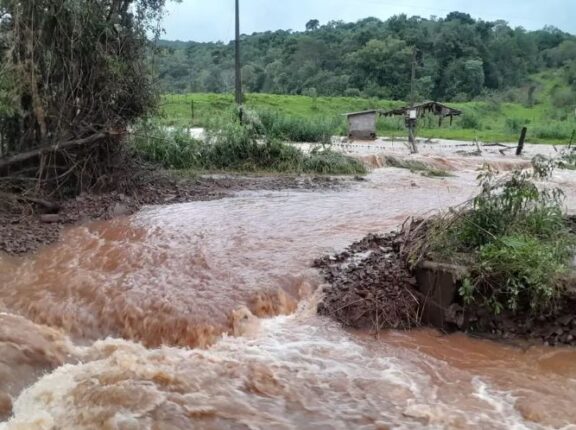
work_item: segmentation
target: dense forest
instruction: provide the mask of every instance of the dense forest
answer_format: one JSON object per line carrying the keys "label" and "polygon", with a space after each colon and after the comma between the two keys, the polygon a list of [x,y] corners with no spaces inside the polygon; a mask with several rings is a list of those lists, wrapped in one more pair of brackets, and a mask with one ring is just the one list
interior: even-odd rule
{"label": "dense forest", "polygon": [[[305,32],[275,31],[242,36],[242,76],[246,92],[335,96],[359,96],[406,100],[410,92],[410,78],[414,62],[416,75],[415,89],[418,97],[457,101],[465,101],[497,91],[524,86],[530,94],[530,75],[550,68],[563,69],[566,86],[557,97],[565,103],[573,103],[576,80],[576,37],[552,27],[534,31],[511,27],[504,21],[488,22],[474,19],[468,14],[453,11],[444,18],[426,18],[397,15],[385,21],[369,17],[355,23],[331,22],[321,26],[317,19],[308,21]],[[159,41],[155,61],[163,91],[173,93],[196,92],[229,92],[233,87],[234,43],[208,43]]]}

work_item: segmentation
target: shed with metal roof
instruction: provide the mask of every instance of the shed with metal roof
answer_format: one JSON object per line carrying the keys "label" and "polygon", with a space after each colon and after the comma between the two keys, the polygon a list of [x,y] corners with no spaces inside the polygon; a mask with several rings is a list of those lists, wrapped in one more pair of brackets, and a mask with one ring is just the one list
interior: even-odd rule
{"label": "shed with metal roof", "polygon": [[377,110],[366,110],[368,111],[354,112],[343,114],[347,117],[348,125],[348,137],[352,140],[372,140],[376,139],[376,124],[377,118],[380,112]]}

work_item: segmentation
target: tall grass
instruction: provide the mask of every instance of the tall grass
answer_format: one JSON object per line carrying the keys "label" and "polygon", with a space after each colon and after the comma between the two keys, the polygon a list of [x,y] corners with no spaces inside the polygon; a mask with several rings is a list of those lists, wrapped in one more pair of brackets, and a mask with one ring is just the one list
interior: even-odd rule
{"label": "tall grass", "polygon": [[168,169],[184,169],[201,166],[204,155],[204,146],[203,142],[191,138],[187,130],[179,128],[161,126],[158,122],[152,121],[144,121],[137,124],[132,131],[131,136],[131,145],[145,160],[159,165],[163,168]]}
{"label": "tall grass", "polygon": [[277,111],[267,109],[258,111],[258,115],[265,132],[270,137],[292,142],[316,142],[329,143],[332,137],[336,132],[341,121],[337,118],[321,117],[322,118],[315,117],[311,118],[292,115],[282,114]]}
{"label": "tall grass", "polygon": [[261,123],[255,118],[247,118],[242,125],[229,113],[224,117],[213,119],[207,130],[206,142],[202,142],[191,138],[185,130],[165,127],[149,122],[139,124],[133,129],[131,141],[133,147],[144,159],[168,169],[186,169],[210,171],[227,171],[250,172],[263,171],[289,173],[345,174],[366,174],[366,169],[361,162],[326,148],[313,150],[310,154],[306,154],[297,148],[263,134]]}

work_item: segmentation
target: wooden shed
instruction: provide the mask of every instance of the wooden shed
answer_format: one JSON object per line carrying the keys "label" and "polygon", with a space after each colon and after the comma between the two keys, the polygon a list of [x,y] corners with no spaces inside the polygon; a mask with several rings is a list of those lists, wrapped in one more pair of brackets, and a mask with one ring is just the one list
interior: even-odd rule
{"label": "wooden shed", "polygon": [[439,125],[441,125],[444,118],[450,118],[450,123],[452,123],[453,117],[462,115],[462,111],[450,107],[438,102],[432,101],[427,101],[422,103],[390,110],[385,112],[380,112],[381,115],[387,117],[398,116],[402,116],[410,120],[411,113],[413,115],[413,119],[417,119],[429,113],[436,115],[439,119]]}
{"label": "wooden shed", "polygon": [[349,113],[343,114],[347,117],[348,125],[348,137],[353,140],[372,140],[376,139],[376,123],[379,112],[378,110],[370,110],[366,111]]}

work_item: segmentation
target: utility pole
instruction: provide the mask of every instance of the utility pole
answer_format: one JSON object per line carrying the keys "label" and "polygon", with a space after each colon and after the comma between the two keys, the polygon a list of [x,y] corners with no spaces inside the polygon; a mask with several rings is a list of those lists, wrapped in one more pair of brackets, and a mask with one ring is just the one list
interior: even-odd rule
{"label": "utility pole", "polygon": [[415,90],[416,68],[416,56],[417,50],[415,45],[413,49],[412,63],[410,95],[410,107],[407,112],[406,123],[408,130],[408,137],[410,150],[413,154],[418,152],[415,133],[417,122],[417,110],[413,109],[415,105]]}
{"label": "utility pole", "polygon": [[242,92],[241,75],[240,52],[240,28],[239,5],[239,0],[235,0],[235,65],[235,99],[239,112],[240,121],[242,121]]}

